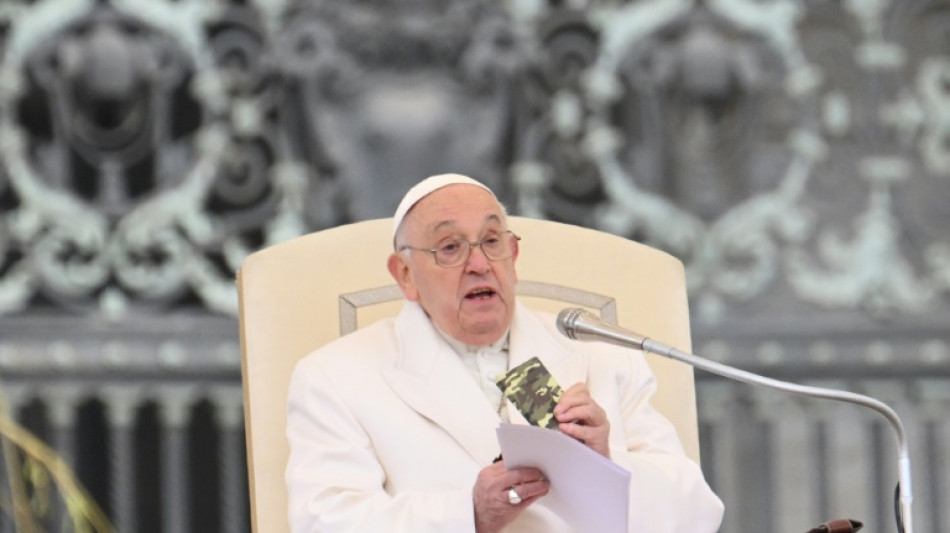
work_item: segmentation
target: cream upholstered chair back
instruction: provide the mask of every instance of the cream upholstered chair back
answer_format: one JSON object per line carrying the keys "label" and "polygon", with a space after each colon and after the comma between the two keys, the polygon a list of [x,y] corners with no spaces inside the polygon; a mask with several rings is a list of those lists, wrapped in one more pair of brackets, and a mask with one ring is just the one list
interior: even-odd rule
{"label": "cream upholstered chair back", "polygon": [[[247,258],[238,272],[242,366],[252,528],[255,533],[276,533],[289,531],[284,473],[289,451],[285,435],[287,389],[294,364],[308,353],[343,334],[398,312],[403,298],[387,271],[386,260],[392,249],[390,218],[347,225],[307,235],[258,251]],[[641,244],[598,231],[547,221],[509,217],[509,227],[523,239],[517,264],[519,297],[529,306],[555,312],[566,307],[582,306],[600,314],[603,318],[685,350],[691,350],[684,267],[680,261],[667,254]],[[675,424],[689,456],[699,462],[698,431],[692,369],[683,364],[649,355],[649,361],[660,385],[653,405]]]}

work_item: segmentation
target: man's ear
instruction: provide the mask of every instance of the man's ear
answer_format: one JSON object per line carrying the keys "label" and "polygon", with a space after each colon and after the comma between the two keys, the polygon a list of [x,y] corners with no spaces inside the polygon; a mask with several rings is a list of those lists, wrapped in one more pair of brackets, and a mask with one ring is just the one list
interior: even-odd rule
{"label": "man's ear", "polygon": [[409,301],[418,301],[418,293],[413,283],[409,265],[402,253],[394,252],[389,257],[387,261],[387,267],[391,275],[399,286],[405,298]]}

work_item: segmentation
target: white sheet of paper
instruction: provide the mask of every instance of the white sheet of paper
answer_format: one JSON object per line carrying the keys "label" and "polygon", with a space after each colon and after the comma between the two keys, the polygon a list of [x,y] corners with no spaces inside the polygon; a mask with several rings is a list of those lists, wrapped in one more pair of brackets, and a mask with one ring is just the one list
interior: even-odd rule
{"label": "white sheet of paper", "polygon": [[540,469],[550,482],[550,492],[535,503],[545,506],[581,533],[626,533],[627,529],[629,508],[630,472],[579,442],[555,430],[534,426],[502,423],[496,431],[506,468],[531,466]]}

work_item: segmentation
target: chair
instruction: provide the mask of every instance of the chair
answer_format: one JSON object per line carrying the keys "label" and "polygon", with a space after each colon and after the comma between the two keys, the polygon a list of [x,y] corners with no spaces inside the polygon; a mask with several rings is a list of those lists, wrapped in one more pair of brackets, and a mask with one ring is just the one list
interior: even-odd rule
{"label": "chair", "polygon": [[[237,275],[242,356],[242,366],[252,529],[255,533],[273,533],[288,531],[284,470],[289,451],[285,435],[286,397],[290,375],[297,360],[339,335],[398,312],[403,299],[384,265],[391,250],[391,219],[378,219],[315,232],[248,255]],[[562,308],[580,306],[599,313],[602,317],[687,351],[691,349],[684,268],[679,259],[641,244],[598,231],[552,222],[509,216],[509,227],[523,238],[517,266],[519,296],[527,305],[556,313]],[[692,367],[652,355],[648,358],[660,384],[653,404],[675,424],[689,456],[699,463],[698,429]]]}

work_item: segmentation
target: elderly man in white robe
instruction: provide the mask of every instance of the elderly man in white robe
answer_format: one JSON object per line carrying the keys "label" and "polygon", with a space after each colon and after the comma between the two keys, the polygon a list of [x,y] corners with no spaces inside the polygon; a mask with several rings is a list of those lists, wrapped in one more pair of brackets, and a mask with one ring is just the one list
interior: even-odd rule
{"label": "elderly man in white robe", "polygon": [[632,472],[628,531],[632,533],[701,533],[718,531],[724,507],[706,483],[699,467],[686,456],[672,425],[649,405],[656,383],[642,355],[605,344],[574,342],[557,333],[554,316],[530,311],[515,300],[519,238],[507,228],[506,212],[489,188],[465,175],[445,174],[424,179],[406,194],[394,215],[393,251],[386,266],[408,300],[401,313],[338,339],[301,360],[294,371],[289,392],[287,431],[291,452],[286,471],[291,528],[296,533],[312,532],[513,533],[568,533],[572,528],[540,503],[550,487],[542,472],[532,468],[506,468],[503,462],[493,462],[500,452],[495,430],[501,422],[527,423],[494,383],[500,374],[536,356],[565,389],[553,411],[561,431]]}

